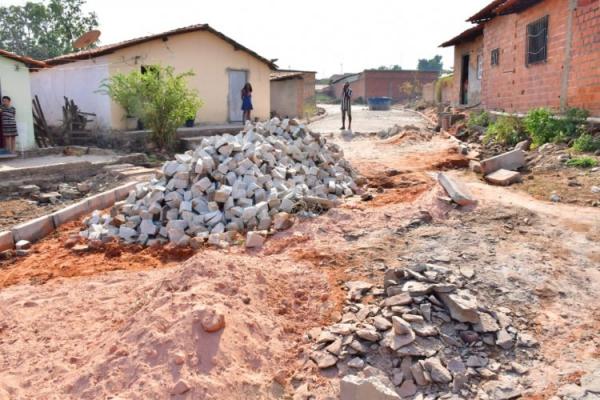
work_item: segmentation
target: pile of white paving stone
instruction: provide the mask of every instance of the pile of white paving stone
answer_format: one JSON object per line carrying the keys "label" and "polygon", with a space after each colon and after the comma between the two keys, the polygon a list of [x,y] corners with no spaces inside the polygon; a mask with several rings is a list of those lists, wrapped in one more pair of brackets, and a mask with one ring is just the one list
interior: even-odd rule
{"label": "pile of white paving stone", "polygon": [[247,124],[237,135],[225,134],[205,138],[197,148],[175,156],[175,160],[166,162],[158,175],[149,182],[138,184],[124,202],[117,203],[109,215],[96,210],[86,221],[87,228],[80,235],[94,241],[116,236],[125,242],[149,245],[169,242],[181,246],[205,241],[217,245],[231,242],[237,232],[247,232],[246,247],[261,247],[268,230],[279,230],[289,227],[292,213],[308,209],[326,209],[332,207],[339,198],[352,195],[359,189],[353,179],[355,175],[339,146],[328,142],[318,134],[310,131],[295,120],[273,118],[265,123]]}

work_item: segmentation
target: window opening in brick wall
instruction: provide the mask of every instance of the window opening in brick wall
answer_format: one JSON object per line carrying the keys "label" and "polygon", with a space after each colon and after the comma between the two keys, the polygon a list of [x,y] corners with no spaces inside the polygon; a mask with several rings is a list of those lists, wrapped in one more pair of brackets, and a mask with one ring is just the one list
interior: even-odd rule
{"label": "window opening in brick wall", "polygon": [[494,66],[498,66],[499,64],[500,53],[500,49],[493,49],[491,52],[491,65]]}
{"label": "window opening in brick wall", "polygon": [[548,25],[549,16],[545,16],[527,26],[527,54],[526,61],[527,65],[544,62],[547,60]]}

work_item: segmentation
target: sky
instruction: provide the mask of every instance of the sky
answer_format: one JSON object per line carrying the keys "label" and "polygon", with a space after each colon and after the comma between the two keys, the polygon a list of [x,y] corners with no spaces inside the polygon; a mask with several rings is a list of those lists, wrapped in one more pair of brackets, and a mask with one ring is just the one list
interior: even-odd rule
{"label": "sky", "polygon": [[[277,63],[280,68],[300,69],[317,71],[319,79],[342,72],[358,72],[367,68],[398,64],[404,69],[415,69],[419,58],[431,58],[437,54],[442,54],[445,68],[453,67],[453,49],[438,49],[439,44],[457,35],[471,26],[465,20],[490,2],[490,0],[306,0],[299,1],[277,0],[172,0],[163,1],[141,0],[87,0],[85,8],[98,14],[102,45],[194,24],[206,23],[268,59],[278,59]],[[27,0],[0,0],[0,5],[23,5]]]}

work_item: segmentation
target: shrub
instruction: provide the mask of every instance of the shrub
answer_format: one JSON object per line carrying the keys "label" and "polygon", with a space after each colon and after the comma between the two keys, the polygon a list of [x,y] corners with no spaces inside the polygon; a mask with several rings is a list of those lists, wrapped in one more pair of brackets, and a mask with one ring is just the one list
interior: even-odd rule
{"label": "shrub", "polygon": [[565,114],[564,119],[559,120],[561,131],[565,133],[569,137],[577,137],[585,133],[587,121],[586,121],[589,116],[589,112],[586,110],[578,108],[569,108]]}
{"label": "shrub", "polygon": [[479,127],[487,127],[490,123],[490,117],[489,113],[485,111],[481,111],[481,112],[471,114],[467,122],[467,126],[468,128]]}
{"label": "shrub", "polygon": [[514,145],[524,139],[521,122],[517,117],[511,116],[502,116],[488,126],[484,139],[486,143],[493,141],[505,145]]}
{"label": "shrub", "polygon": [[532,141],[532,147],[534,148],[546,143],[553,142],[567,141],[572,138],[577,137],[585,132],[586,120],[589,114],[586,110],[576,108],[572,108],[568,110],[563,118],[556,118],[549,109],[541,108],[530,111],[524,119],[524,124],[527,132],[531,135]]}
{"label": "shrub", "polygon": [[154,65],[146,68],[146,73],[135,71],[128,74],[118,74],[112,77],[102,87],[115,101],[119,102],[118,93],[126,93],[137,98],[132,104],[132,109],[133,115],[140,118],[146,127],[151,130],[151,138],[154,143],[161,148],[171,148],[175,138],[177,128],[183,124],[191,115],[195,116],[202,103],[198,98],[197,93],[187,87],[186,82],[187,77],[193,76],[192,71],[176,75],[173,67],[163,67],[159,65]]}
{"label": "shrub", "polygon": [[584,133],[575,140],[572,146],[573,150],[577,152],[593,152],[600,149],[600,139],[597,139],[588,133]]}
{"label": "shrub", "polygon": [[597,166],[598,165],[598,161],[594,158],[587,156],[583,156],[585,157],[580,157],[571,159],[566,162],[566,165],[571,167],[584,168],[592,168]]}
{"label": "shrub", "polygon": [[435,84],[435,101],[438,103],[442,103],[442,95],[444,88],[446,88],[452,86],[453,82],[453,75],[447,75],[449,76],[442,77],[437,80]]}
{"label": "shrub", "polygon": [[101,85],[99,92],[109,95],[112,99],[124,109],[127,117],[140,117],[140,91],[141,73],[136,71],[129,74],[118,74],[112,77],[106,82]]}
{"label": "shrub", "polygon": [[526,116],[523,121],[526,130],[532,138],[532,147],[534,148],[547,143],[552,142],[559,133],[558,125],[552,114],[548,109],[543,108],[539,108],[530,111]]}

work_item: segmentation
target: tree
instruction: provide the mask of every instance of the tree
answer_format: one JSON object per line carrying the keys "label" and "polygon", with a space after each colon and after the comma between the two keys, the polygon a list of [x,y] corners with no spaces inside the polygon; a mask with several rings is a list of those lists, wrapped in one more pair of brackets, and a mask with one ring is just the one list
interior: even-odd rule
{"label": "tree", "polygon": [[419,59],[418,64],[418,71],[436,71],[440,73],[443,69],[442,55],[437,55],[430,59]]}
{"label": "tree", "polygon": [[173,67],[163,67],[159,65],[146,66],[146,73],[135,70],[127,74],[117,74],[108,79],[101,87],[101,91],[107,94],[123,107],[129,115],[140,118],[146,127],[152,131],[151,138],[154,143],[161,148],[171,149],[178,129],[191,116],[195,116],[202,104],[195,90],[189,89],[186,82],[187,79],[195,74],[191,71],[180,74],[176,74]]}
{"label": "tree", "polygon": [[400,90],[408,97],[409,101],[411,101],[417,97],[418,95],[422,94],[422,86],[421,82],[416,79],[413,81],[406,81],[400,86]]}
{"label": "tree", "polygon": [[387,66],[383,66],[383,65],[377,68],[377,70],[386,71],[398,71],[402,70],[402,68],[401,66],[396,64],[397,65]]}
{"label": "tree", "polygon": [[42,60],[62,55],[74,51],[73,42],[85,32],[98,27],[97,15],[93,12],[84,13],[82,8],[86,0],[50,0],[46,3],[29,1],[22,6],[0,6],[0,48],[19,54]]}

